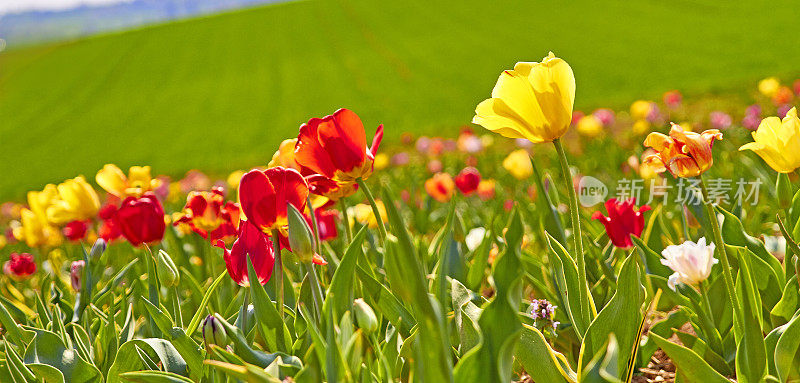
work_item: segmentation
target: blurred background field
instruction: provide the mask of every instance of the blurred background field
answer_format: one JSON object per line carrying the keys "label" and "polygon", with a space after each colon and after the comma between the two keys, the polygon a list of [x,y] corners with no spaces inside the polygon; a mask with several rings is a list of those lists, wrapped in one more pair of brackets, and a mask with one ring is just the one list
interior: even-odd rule
{"label": "blurred background field", "polygon": [[577,81],[576,109],[606,106],[624,109],[636,98],[657,99],[666,90],[678,89],[688,97],[723,94],[727,97],[746,97],[757,80],[767,76],[794,77],[800,52],[790,35],[796,22],[796,3],[784,0],[771,2],[659,1],[568,2],[467,0],[462,2],[337,0],[310,0],[277,4],[75,40],[8,49],[0,53],[0,200],[23,197],[25,191],[83,173],[91,179],[104,163],[153,165],[154,173],[178,176],[193,168],[223,175],[232,170],[266,164],[282,139],[295,136],[300,123],[346,106],[359,114],[370,132],[382,122],[390,142],[406,131],[419,135],[445,135],[470,122],[476,104],[488,96],[498,74],[518,61],[538,61],[551,50],[572,64]]}

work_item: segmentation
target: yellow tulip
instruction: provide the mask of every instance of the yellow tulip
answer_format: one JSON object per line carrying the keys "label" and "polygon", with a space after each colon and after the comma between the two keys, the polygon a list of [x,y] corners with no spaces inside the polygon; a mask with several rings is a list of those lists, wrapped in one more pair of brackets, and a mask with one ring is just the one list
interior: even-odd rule
{"label": "yellow tulip", "polygon": [[231,189],[234,190],[238,190],[238,187],[241,179],[245,172],[241,170],[237,170],[230,173],[230,174],[227,178],[227,182]]}
{"label": "yellow tulip", "polygon": [[46,209],[46,215],[47,221],[53,224],[58,225],[64,224],[74,220],[88,220],[95,216],[99,210],[100,204],[98,196],[94,189],[88,183],[82,175],[73,179],[67,180],[57,186],[58,194],[58,200]]}
{"label": "yellow tulip", "polygon": [[130,196],[139,197],[146,192],[155,189],[161,184],[160,180],[151,178],[151,170],[150,166],[131,166],[127,177],[120,168],[112,164],[107,164],[96,175],[96,182],[107,192],[120,198],[124,198]]}
{"label": "yellow tulip", "polygon": [[[378,226],[377,220],[370,205],[364,204],[358,204],[348,209],[348,214],[354,216],[355,221],[374,229]],[[381,215],[382,221],[387,222],[387,214],[383,202],[377,199],[376,204]]]}
{"label": "yellow tulip", "polygon": [[476,108],[476,114],[472,122],[508,138],[525,138],[534,143],[550,142],[563,136],[571,122],[575,93],[575,79],[571,68],[565,61],[554,56],[552,52],[540,62],[518,62],[513,69],[504,71],[500,76],[492,92],[492,98],[483,101]]}
{"label": "yellow tulip", "polygon": [[14,229],[14,236],[19,240],[24,240],[29,247],[52,246],[59,246],[63,241],[63,237],[58,229],[48,224],[43,216],[38,216],[35,212],[29,209],[22,209],[21,214],[21,226]]}
{"label": "yellow tulip", "polygon": [[374,168],[374,170],[380,170],[384,169],[389,166],[390,161],[389,157],[387,154],[383,153],[378,153],[375,157],[373,164]]}
{"label": "yellow tulip", "polygon": [[583,116],[578,122],[577,125],[577,129],[579,133],[588,137],[597,137],[601,135],[604,131],[602,122],[598,118],[593,115]]}
{"label": "yellow tulip", "polygon": [[771,167],[776,171],[782,173],[789,173],[800,167],[800,119],[798,119],[796,108],[792,108],[786,115],[782,121],[777,117],[769,117],[762,120],[757,130],[751,134],[755,142],[742,145],[739,150],[752,150],[757,154]]}
{"label": "yellow tulip", "polygon": [[502,165],[512,176],[519,180],[525,179],[529,177],[533,174],[533,167],[528,153],[521,148],[510,153],[503,161]]}
{"label": "yellow tulip", "polygon": [[268,167],[274,167],[279,166],[299,170],[300,166],[296,162],[294,153],[297,137],[292,139],[287,139],[281,142],[278,149],[274,154],[271,160],[268,164]]}
{"label": "yellow tulip", "polygon": [[761,94],[767,97],[773,97],[778,91],[780,87],[780,81],[775,77],[770,77],[759,81],[758,85],[758,89]]}
{"label": "yellow tulip", "polygon": [[639,100],[633,103],[630,108],[630,112],[631,116],[634,120],[646,120],[648,116],[652,110],[653,104],[651,101]]}
{"label": "yellow tulip", "polygon": [[58,200],[58,190],[55,184],[49,184],[41,191],[28,191],[27,198],[30,211],[38,217],[45,219],[47,210],[51,206]]}

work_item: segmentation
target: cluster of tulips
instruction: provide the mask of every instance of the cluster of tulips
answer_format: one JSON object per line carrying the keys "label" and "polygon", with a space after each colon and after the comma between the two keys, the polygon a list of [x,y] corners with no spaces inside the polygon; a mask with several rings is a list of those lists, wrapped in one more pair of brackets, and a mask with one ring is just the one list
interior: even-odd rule
{"label": "cluster of tulips", "polygon": [[[701,117],[686,107],[679,91],[666,92],[662,104],[641,100],[620,114],[605,108],[586,114],[574,110],[575,78],[569,64],[551,53],[540,62],[521,62],[501,74],[489,98],[478,105],[472,122],[498,135],[464,127],[456,139],[401,134],[399,145],[379,151],[384,126],[378,126],[370,146],[362,120],[348,108],[301,124],[297,137],[282,142],[267,166],[234,173],[219,183],[194,170],[177,182],[152,176],[150,166],[133,166],[126,172],[107,164],[94,176],[103,196],[82,175],[28,194],[26,204],[2,204],[0,247],[5,255],[0,293],[0,382],[190,382],[448,381],[471,382],[629,382],[638,380],[697,382],[790,382],[800,379],[800,197],[793,185],[800,162],[800,120],[791,106],[797,93],[773,77],[759,83],[759,103],[747,108],[737,125],[731,113],[715,108]],[[635,198],[608,198],[602,207],[581,208],[578,197],[585,173],[607,179],[633,177],[649,182],[689,179],[697,202],[672,206],[665,197],[639,205]],[[710,197],[708,172],[729,176],[746,176],[767,180],[768,192],[754,204],[719,202]],[[733,149],[737,139],[764,162]],[[761,119],[762,111],[774,109],[776,116]],[[657,132],[672,119],[667,134]],[[570,153],[580,167],[569,166]]]}

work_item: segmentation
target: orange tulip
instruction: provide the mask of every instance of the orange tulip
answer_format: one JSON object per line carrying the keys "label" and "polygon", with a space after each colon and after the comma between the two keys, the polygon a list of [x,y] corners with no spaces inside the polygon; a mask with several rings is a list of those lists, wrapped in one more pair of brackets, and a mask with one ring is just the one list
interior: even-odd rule
{"label": "orange tulip", "polygon": [[449,201],[454,194],[455,184],[451,176],[447,173],[438,173],[425,182],[425,188],[428,194],[437,201],[444,203]]}
{"label": "orange tulip", "polygon": [[668,170],[674,177],[696,177],[710,168],[713,164],[712,147],[715,140],[722,139],[722,133],[715,129],[707,130],[701,133],[697,133],[686,131],[678,125],[673,123],[669,136],[655,132],[649,134],[644,142],[645,146],[652,148],[659,153],[650,155],[644,158],[644,164],[650,166],[657,174]]}

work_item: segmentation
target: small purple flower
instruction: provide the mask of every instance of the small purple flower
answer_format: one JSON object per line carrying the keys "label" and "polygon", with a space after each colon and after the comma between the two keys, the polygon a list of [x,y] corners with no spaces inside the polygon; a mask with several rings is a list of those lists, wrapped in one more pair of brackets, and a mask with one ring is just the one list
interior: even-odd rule
{"label": "small purple flower", "polygon": [[660,110],[656,104],[652,103],[650,111],[648,115],[647,116],[647,121],[651,123],[654,123],[661,120],[661,114]]}
{"label": "small purple flower", "polygon": [[722,130],[729,128],[732,124],[732,120],[731,116],[726,113],[719,111],[712,111],[709,116],[710,122],[713,128]]}
{"label": "small purple flower", "polygon": [[748,106],[745,112],[746,117],[747,116],[751,116],[760,117],[762,111],[760,105],[756,104],[752,105]]}
{"label": "small purple flower", "polygon": [[750,130],[756,130],[758,127],[760,123],[761,119],[760,117],[756,115],[748,114],[743,118],[742,122],[742,126]]}
{"label": "small purple flower", "polygon": [[603,126],[607,127],[614,124],[615,118],[615,114],[612,110],[605,108],[601,108],[594,111],[593,115],[603,124]]}
{"label": "small purple flower", "polygon": [[394,166],[402,166],[408,164],[409,160],[409,156],[408,153],[404,152],[399,152],[392,157],[391,162]]}
{"label": "small purple flower", "polygon": [[550,302],[545,299],[541,299],[537,300],[533,300],[529,306],[529,310],[531,314],[535,320],[552,320],[554,316],[556,306],[552,305]]}
{"label": "small purple flower", "polygon": [[422,136],[417,139],[415,147],[421,153],[427,153],[431,143],[431,139],[426,136]]}

